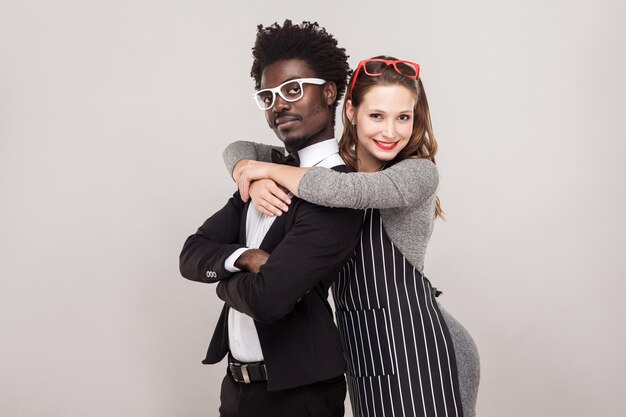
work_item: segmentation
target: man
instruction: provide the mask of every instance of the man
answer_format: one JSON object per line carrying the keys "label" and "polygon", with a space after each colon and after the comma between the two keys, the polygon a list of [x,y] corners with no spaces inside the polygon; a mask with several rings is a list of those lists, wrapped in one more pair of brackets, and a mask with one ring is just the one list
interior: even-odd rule
{"label": "man", "polygon": [[[182,276],[195,281],[218,282],[217,295],[226,302],[203,363],[217,363],[229,354],[229,366],[222,385],[220,415],[225,417],[236,416],[343,416],[346,389],[344,375],[346,369],[339,337],[327,299],[328,289],[353,251],[359,236],[363,213],[353,210],[322,207],[294,198],[287,213],[279,217],[264,216],[251,204],[244,204],[236,192],[225,207],[211,217],[185,243],[179,260]],[[254,60],[251,73],[256,82],[258,106],[264,110],[270,127],[284,144],[293,160],[299,158],[300,166],[323,166],[345,171],[334,137],[334,115],[338,100],[344,92],[349,69],[345,50],[338,48],[336,40],[316,23],[293,24],[287,19],[283,25],[259,26],[253,54]]]}

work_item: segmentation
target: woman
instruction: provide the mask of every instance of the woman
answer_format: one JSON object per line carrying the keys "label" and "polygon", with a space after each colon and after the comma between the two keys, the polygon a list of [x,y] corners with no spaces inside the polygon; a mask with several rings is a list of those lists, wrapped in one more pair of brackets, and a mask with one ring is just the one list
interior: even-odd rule
{"label": "woman", "polygon": [[479,376],[478,354],[474,343],[466,330],[434,300],[438,292],[422,274],[425,251],[431,235],[435,218],[443,215],[436,193],[438,177],[435,161],[437,146],[431,125],[428,104],[419,75],[419,64],[387,57],[379,57],[360,62],[351,80],[343,113],[344,131],[339,144],[341,156],[357,173],[344,174],[317,167],[307,169],[255,161],[251,159],[269,160],[271,146],[238,141],[226,148],[225,157],[230,169],[238,161],[233,173],[245,201],[250,195],[258,209],[269,215],[279,215],[287,208],[291,198],[275,184],[285,186],[293,195],[320,205],[366,209],[360,243],[351,262],[343,271],[333,290],[339,327],[348,363],[348,387],[355,416],[474,416]]}

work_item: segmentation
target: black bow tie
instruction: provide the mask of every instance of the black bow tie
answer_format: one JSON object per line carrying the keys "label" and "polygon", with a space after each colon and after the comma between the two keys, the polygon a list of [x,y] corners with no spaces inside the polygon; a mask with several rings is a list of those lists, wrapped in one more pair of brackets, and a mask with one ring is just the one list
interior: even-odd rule
{"label": "black bow tie", "polygon": [[296,151],[286,156],[281,152],[273,148],[271,154],[271,159],[273,163],[289,165],[297,167],[301,166],[300,165],[299,157]]}

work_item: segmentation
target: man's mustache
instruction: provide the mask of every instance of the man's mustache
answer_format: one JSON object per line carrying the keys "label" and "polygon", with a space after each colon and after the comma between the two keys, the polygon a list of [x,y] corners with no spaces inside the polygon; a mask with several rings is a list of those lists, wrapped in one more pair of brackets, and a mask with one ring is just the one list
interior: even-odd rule
{"label": "man's mustache", "polygon": [[293,120],[302,120],[302,118],[299,114],[295,113],[287,112],[282,112],[274,116],[273,121],[273,126],[277,126],[278,124]]}

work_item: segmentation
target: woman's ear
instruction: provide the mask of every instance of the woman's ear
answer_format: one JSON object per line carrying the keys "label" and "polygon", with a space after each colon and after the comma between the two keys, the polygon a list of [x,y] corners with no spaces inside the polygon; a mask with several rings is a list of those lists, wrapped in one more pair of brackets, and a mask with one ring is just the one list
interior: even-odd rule
{"label": "woman's ear", "polygon": [[332,81],[330,81],[326,83],[324,90],[327,106],[332,106],[335,102],[337,98],[337,89],[336,84]]}
{"label": "woman's ear", "polygon": [[346,115],[350,121],[352,125],[356,125],[356,121],[355,116],[356,110],[353,105],[351,100],[349,98],[345,103],[345,109]]}

